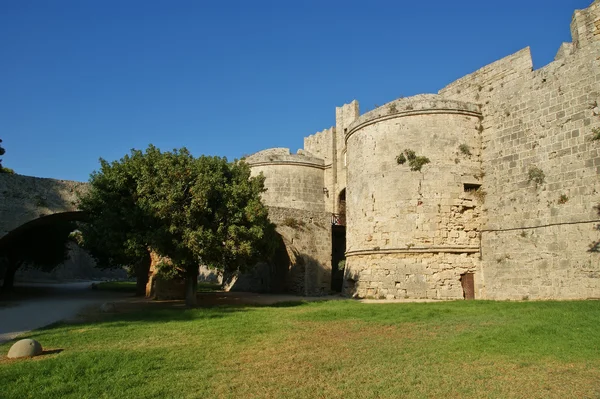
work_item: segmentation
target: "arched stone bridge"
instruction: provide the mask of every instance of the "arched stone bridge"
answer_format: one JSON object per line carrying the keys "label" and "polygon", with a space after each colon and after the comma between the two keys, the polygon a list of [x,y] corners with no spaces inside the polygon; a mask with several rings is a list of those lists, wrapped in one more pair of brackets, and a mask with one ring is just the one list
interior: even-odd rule
{"label": "arched stone bridge", "polygon": [[79,211],[77,206],[78,194],[86,191],[89,183],[7,174],[0,174],[0,248],[10,241],[10,237],[31,226],[56,220],[80,220],[84,217],[83,212]]}

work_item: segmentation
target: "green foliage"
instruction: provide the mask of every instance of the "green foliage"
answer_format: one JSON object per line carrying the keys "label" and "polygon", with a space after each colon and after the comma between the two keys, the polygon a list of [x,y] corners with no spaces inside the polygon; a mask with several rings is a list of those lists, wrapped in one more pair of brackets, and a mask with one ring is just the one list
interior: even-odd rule
{"label": "green foliage", "polygon": [[[102,170],[92,175],[90,192],[81,198],[82,208],[90,214],[90,226],[83,231],[84,242],[94,255],[108,262],[131,262],[150,248],[171,261],[170,266],[186,277],[189,293],[194,292],[200,263],[232,274],[251,268],[258,260],[267,259],[274,251],[276,244],[274,227],[268,220],[267,207],[261,202],[260,195],[264,190],[264,176],[251,177],[249,166],[243,161],[229,162],[224,158],[203,156],[195,158],[184,148],[170,152],[162,152],[151,144],[145,153],[133,149],[130,155],[110,164],[102,160]],[[192,305],[196,298],[187,297]]]}
{"label": "green foliage", "polygon": [[424,156],[420,156],[416,155],[415,151],[409,149],[405,149],[405,150],[395,158],[398,164],[402,165],[408,161],[409,166],[411,171],[421,171],[422,167],[430,162],[429,158]]}
{"label": "green foliage", "polygon": [[336,266],[337,266],[337,270],[341,271],[345,268],[346,260],[344,259],[342,260],[340,260]]}
{"label": "green foliage", "polygon": [[600,128],[595,128],[591,130],[594,135],[591,138],[592,141],[596,141],[600,140]]}
{"label": "green foliage", "polygon": [[470,147],[466,144],[462,143],[459,147],[460,152],[464,155],[468,156],[472,155],[470,149]]}
{"label": "green foliage", "polygon": [[172,263],[168,262],[161,262],[156,265],[156,277],[165,280],[169,280],[180,279],[185,277],[185,270],[175,267]]}
{"label": "green foliage", "polygon": [[[0,144],[0,156],[4,155],[6,151]],[[0,158],[0,168],[2,168],[2,161]],[[0,143],[2,143],[2,141],[0,138]]]}
{"label": "green foliage", "polygon": [[77,228],[75,222],[59,221],[54,221],[49,223],[31,227],[23,231],[17,235],[7,239],[0,253],[0,257],[5,268],[3,290],[8,291],[12,289],[14,274],[19,267],[28,267],[40,269],[41,271],[48,272],[53,270],[57,266],[69,259],[68,255],[69,251],[70,233]]}
{"label": "green foliage", "polygon": [[[0,159],[0,173],[3,173],[14,174],[14,170],[10,168],[5,168],[7,167],[2,166],[2,159]],[[0,156],[4,155],[6,152],[6,151],[0,144]],[[2,143],[2,141],[0,138],[0,143]]]}
{"label": "green foliage", "polygon": [[534,182],[538,185],[543,184],[545,180],[545,175],[543,171],[539,168],[535,166],[533,166],[529,168],[528,175],[528,180]]}
{"label": "green foliage", "polygon": [[568,202],[569,198],[566,194],[562,194],[559,196],[558,203],[560,204],[564,204]]}
{"label": "green foliage", "polygon": [[127,155],[120,160],[110,163],[100,158],[101,170],[91,174],[90,181],[90,189],[79,198],[79,209],[86,212],[88,216],[88,223],[82,224],[80,228],[82,238],[80,243],[96,260],[98,267],[103,268],[116,268],[124,266],[132,266],[148,254],[149,235],[156,223],[153,217],[143,212],[138,205],[138,177],[146,159],[141,151],[132,150],[131,155]]}

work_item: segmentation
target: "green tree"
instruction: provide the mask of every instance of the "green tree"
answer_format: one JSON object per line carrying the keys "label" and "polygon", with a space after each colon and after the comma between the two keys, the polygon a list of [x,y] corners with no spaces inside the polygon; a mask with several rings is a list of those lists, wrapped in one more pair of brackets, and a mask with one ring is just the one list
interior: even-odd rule
{"label": "green tree", "polygon": [[98,268],[116,268],[128,266],[136,277],[136,295],[143,296],[148,279],[148,274],[150,266],[149,243],[148,235],[153,227],[152,219],[142,212],[137,203],[138,179],[140,164],[146,160],[140,151],[132,151],[131,156],[127,155],[120,160],[110,163],[101,159],[101,170],[90,175],[90,190],[80,197],[79,209],[87,213],[87,222],[80,225],[80,244],[95,258]]}
{"label": "green tree", "polygon": [[[133,149],[132,154],[110,164],[103,162],[101,171],[93,175],[91,181],[92,190],[82,198],[82,210],[88,211],[91,224],[98,238],[114,244],[103,244],[101,253],[106,254],[108,258],[123,255],[129,260],[139,256],[138,250],[150,248],[162,256],[170,258],[173,268],[182,272],[186,281],[186,304],[192,306],[196,304],[196,294],[199,263],[230,272],[239,272],[253,266],[257,260],[269,257],[275,244],[273,226],[268,220],[267,209],[260,200],[260,195],[264,190],[264,177],[251,177],[248,165],[242,162],[229,162],[224,158],[203,156],[195,159],[186,148],[169,152],[162,152],[154,146],[149,146],[145,153]],[[90,242],[83,230],[84,241]]]}
{"label": "green tree", "polygon": [[264,177],[250,177],[250,168],[243,162],[228,162],[226,158],[202,156],[195,159],[185,148],[163,153],[151,146],[146,153],[148,159],[140,175],[139,198],[140,207],[156,221],[150,241],[158,253],[171,259],[174,267],[184,272],[186,283],[186,305],[191,306],[196,304],[198,269],[200,263],[228,272],[240,272],[253,266],[260,259],[268,258],[273,251],[274,227],[269,221],[267,209],[261,201],[260,195],[264,190]]}
{"label": "green tree", "polygon": [[3,294],[10,292],[13,288],[15,274],[18,269],[23,266],[28,266],[35,267],[47,272],[51,270],[68,259],[68,244],[71,240],[70,233],[76,229],[76,224],[72,222],[59,221],[44,225],[38,226],[34,226],[22,232],[17,235],[7,239],[0,251],[0,256],[5,269],[2,290]]}
{"label": "green tree", "polygon": [[[14,173],[14,170],[2,166],[2,159],[0,159],[0,173]],[[0,144],[0,156],[4,155],[6,151]],[[0,138],[0,143],[2,143],[2,141]]]}
{"label": "green tree", "polygon": [[[0,144],[0,156],[4,155],[6,151],[5,150]],[[2,159],[0,159],[0,168],[2,168]],[[0,143],[2,143],[2,141],[0,138]]]}

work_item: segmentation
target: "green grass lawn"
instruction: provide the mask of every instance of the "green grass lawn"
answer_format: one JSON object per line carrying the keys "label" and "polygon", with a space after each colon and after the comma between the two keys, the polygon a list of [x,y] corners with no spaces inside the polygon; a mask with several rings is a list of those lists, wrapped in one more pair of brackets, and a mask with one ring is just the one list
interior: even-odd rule
{"label": "green grass lawn", "polygon": [[[96,284],[96,289],[105,291],[122,292],[129,292],[134,293],[136,288],[136,281],[112,281],[110,282],[103,282]],[[221,291],[221,287],[219,284],[206,282],[199,282],[197,292],[212,292]]]}
{"label": "green grass lawn", "polygon": [[[63,351],[25,360],[0,360],[0,398],[381,398],[600,398],[600,302],[489,302],[483,301],[399,304],[365,304],[353,301],[331,301],[312,303],[287,303],[266,307],[216,307],[190,310],[160,309],[110,315],[94,323],[55,326],[28,334],[41,342],[45,349]],[[0,353],[6,354],[10,344],[0,345]]]}

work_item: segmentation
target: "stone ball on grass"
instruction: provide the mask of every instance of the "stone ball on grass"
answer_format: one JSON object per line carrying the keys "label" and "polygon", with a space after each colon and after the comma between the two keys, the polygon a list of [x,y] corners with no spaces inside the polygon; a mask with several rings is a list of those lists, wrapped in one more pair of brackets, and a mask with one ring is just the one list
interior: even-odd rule
{"label": "stone ball on grass", "polygon": [[18,358],[33,357],[42,354],[43,350],[41,345],[38,341],[31,339],[23,339],[16,342],[9,350],[7,357],[10,358]]}

